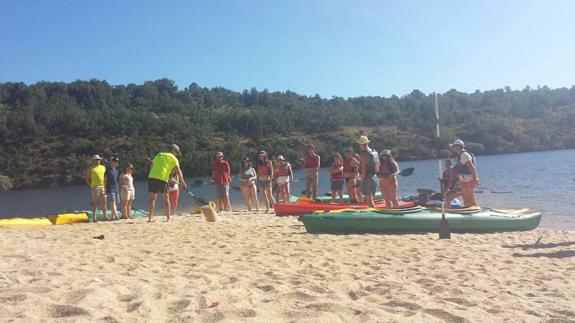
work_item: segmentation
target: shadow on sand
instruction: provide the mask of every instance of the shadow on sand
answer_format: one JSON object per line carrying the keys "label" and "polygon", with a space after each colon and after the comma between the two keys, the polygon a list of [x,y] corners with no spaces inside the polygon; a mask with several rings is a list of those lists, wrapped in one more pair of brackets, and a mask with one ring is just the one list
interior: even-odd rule
{"label": "shadow on sand", "polygon": [[575,257],[575,250],[563,250],[559,251],[546,253],[539,253],[527,254],[513,253],[512,255],[515,257],[526,257],[537,258],[541,257],[552,258],[560,259],[572,257]]}

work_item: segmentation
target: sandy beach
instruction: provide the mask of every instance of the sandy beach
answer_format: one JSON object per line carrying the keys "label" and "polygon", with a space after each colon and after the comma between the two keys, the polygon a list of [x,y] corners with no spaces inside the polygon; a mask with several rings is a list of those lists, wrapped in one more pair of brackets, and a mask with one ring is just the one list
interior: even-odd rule
{"label": "sandy beach", "polygon": [[[451,240],[438,240],[437,234],[379,235],[310,235],[296,218],[279,218],[269,214],[256,214],[241,211],[221,216],[218,223],[207,223],[198,215],[183,215],[166,224],[160,216],[150,225],[143,219],[115,222],[22,228],[0,228],[0,322],[66,321],[137,322],[386,322],[390,321],[411,322],[573,322],[575,315],[575,235],[567,232],[542,229],[528,232],[487,234],[454,234]],[[92,238],[104,234],[104,240]]]}

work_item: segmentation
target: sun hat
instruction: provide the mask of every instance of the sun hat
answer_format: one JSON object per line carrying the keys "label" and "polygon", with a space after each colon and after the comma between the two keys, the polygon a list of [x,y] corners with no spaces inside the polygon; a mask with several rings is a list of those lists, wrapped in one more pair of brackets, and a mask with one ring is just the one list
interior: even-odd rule
{"label": "sun hat", "polygon": [[392,156],[391,151],[392,150],[387,149],[383,149],[381,153],[383,155]]}
{"label": "sun hat", "polygon": [[250,158],[244,158],[242,161],[242,163],[251,162]]}
{"label": "sun hat", "polygon": [[462,140],[458,139],[456,140],[448,146],[450,146],[450,147],[458,145],[462,147],[464,147],[464,142]]}
{"label": "sun hat", "polygon": [[223,152],[217,152],[215,156],[218,157],[223,157]]}
{"label": "sun hat", "polygon": [[364,145],[369,143],[371,141],[367,138],[369,137],[362,135],[364,136],[360,136],[359,140],[356,141],[356,143]]}
{"label": "sun hat", "polygon": [[115,161],[119,162],[119,160],[120,162],[119,157],[115,156],[111,158],[111,161]]}
{"label": "sun hat", "polygon": [[280,160],[285,161],[285,159],[283,155],[278,155],[277,158],[277,160]]}
{"label": "sun hat", "polygon": [[103,158],[96,154],[97,155],[93,155],[91,159],[92,161],[95,160],[102,160]]}
{"label": "sun hat", "polygon": [[259,151],[258,155],[262,155],[267,156],[267,155],[266,151],[262,151],[264,150],[260,151]]}
{"label": "sun hat", "polygon": [[176,150],[178,154],[182,154],[181,153],[180,147],[176,144],[173,144],[169,146],[169,149],[172,150]]}

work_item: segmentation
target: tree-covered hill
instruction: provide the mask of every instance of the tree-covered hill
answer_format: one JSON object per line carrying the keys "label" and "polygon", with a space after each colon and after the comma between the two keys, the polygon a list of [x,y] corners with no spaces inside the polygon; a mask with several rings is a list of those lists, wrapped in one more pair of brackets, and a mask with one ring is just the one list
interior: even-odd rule
{"label": "tree-covered hill", "polygon": [[352,144],[361,132],[369,135],[376,149],[391,148],[400,160],[430,158],[444,155],[447,143],[457,137],[464,139],[475,153],[486,154],[568,148],[575,148],[575,87],[554,89],[545,87],[515,91],[508,88],[468,94],[452,90],[439,96],[442,138],[436,140],[433,97],[416,90],[402,97],[322,98],[318,96],[304,96],[291,92],[272,92],[253,89],[240,93],[221,88],[203,88],[194,83],[185,89],[178,89],[172,80],[163,79],[144,83],[114,86],[100,80],[76,81],[71,83],[41,82],[31,85],[20,83],[0,83],[0,175],[9,175],[15,187],[53,186],[80,183],[82,173],[91,154],[119,155],[122,161],[135,163],[138,178],[146,177],[148,168],[146,157],[152,156],[168,143],[179,143],[184,153],[181,159],[186,176],[209,174],[209,164],[215,151],[223,151],[235,167],[243,156],[252,156],[259,150],[266,150],[273,155],[284,154],[296,167],[305,144],[314,143],[325,161],[331,160],[331,155]]}

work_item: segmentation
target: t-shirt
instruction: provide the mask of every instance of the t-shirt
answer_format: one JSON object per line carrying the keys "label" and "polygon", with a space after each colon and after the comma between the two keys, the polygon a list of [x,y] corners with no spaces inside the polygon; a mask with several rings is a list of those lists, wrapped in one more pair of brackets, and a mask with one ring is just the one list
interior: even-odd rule
{"label": "t-shirt", "polygon": [[250,168],[244,168],[240,170],[239,174],[240,182],[245,185],[251,184],[255,184],[255,179],[251,180],[250,179],[257,176],[255,169],[252,167],[248,167]]}
{"label": "t-shirt", "polygon": [[214,178],[214,183],[217,185],[222,185],[229,184],[231,181],[231,177],[230,172],[231,172],[229,163],[225,160],[223,160],[220,162],[217,161],[212,164],[211,168]]}
{"label": "t-shirt", "polygon": [[106,167],[102,165],[98,165],[96,166],[92,166],[90,170],[90,181],[91,179],[90,187],[93,188],[103,188],[104,186],[104,179],[105,175]]}
{"label": "t-shirt", "polygon": [[133,178],[131,175],[127,174],[122,174],[121,178],[122,186],[122,190],[127,191],[133,192],[134,190],[133,182]]}
{"label": "t-shirt", "polygon": [[177,158],[173,154],[169,152],[161,152],[156,155],[153,160],[153,164],[149,174],[148,178],[158,179],[164,182],[167,182],[172,171],[174,167],[179,166],[179,162]]}
{"label": "t-shirt", "polygon": [[119,179],[120,173],[118,169],[112,168],[108,168],[105,173],[106,179],[106,193],[119,193]]}

